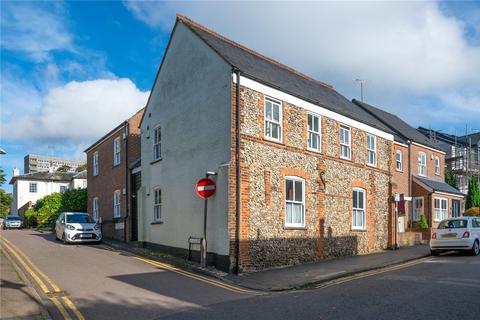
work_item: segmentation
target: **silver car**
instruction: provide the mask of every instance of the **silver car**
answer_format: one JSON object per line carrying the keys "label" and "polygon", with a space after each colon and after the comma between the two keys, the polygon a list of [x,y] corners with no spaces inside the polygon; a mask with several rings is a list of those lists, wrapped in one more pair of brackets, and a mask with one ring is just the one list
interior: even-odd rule
{"label": "silver car", "polygon": [[90,242],[101,242],[102,238],[102,234],[100,229],[100,225],[95,222],[87,213],[79,212],[65,212],[60,214],[59,218],[55,221],[55,232],[57,240],[62,240],[65,244],[69,243]]}
{"label": "silver car", "polygon": [[16,229],[20,229],[23,225],[21,218],[18,216],[12,215],[10,215],[6,217],[3,222],[3,229],[10,229],[14,228]]}
{"label": "silver car", "polygon": [[432,255],[438,255],[438,253],[442,251],[457,250],[469,251],[473,255],[478,255],[480,252],[480,218],[474,217],[460,217],[458,218],[452,218],[441,221],[432,236],[430,243],[430,247]]}

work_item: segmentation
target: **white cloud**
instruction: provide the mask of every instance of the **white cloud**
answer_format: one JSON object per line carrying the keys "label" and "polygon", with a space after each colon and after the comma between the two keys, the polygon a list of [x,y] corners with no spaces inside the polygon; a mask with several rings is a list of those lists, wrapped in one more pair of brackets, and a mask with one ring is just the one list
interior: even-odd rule
{"label": "white cloud", "polygon": [[[372,97],[381,106],[402,115],[406,103],[417,97],[417,102],[422,102],[426,114],[436,112],[440,108],[449,114],[456,113],[455,117],[442,119],[440,114],[437,123],[452,121],[463,122],[480,117],[480,106],[478,102],[480,90],[480,51],[479,42],[467,37],[468,29],[472,28],[468,22],[447,14],[434,2],[305,2],[300,4],[288,2],[230,2],[190,3],[127,2],[126,6],[136,18],[155,28],[168,29],[173,26],[175,13],[179,12],[238,42],[327,83],[331,83],[344,95],[358,97],[358,88],[353,79],[358,77],[368,80],[366,87],[366,97]],[[414,122],[418,121],[416,112],[408,112],[405,119]],[[415,102],[408,108],[413,111],[420,106]]]}
{"label": "white cloud", "polygon": [[7,140],[22,140],[30,143],[35,142],[45,142],[49,141],[67,143],[80,143],[87,144],[93,142],[123,121],[127,119],[146,104],[149,93],[140,91],[130,79],[102,79],[80,82],[72,81],[63,86],[51,89],[42,99],[40,108],[23,116],[18,116],[2,124],[2,136]]}
{"label": "white cloud", "polygon": [[50,52],[56,50],[73,51],[72,36],[67,30],[66,23],[62,17],[65,13],[60,3],[41,3],[15,2],[2,2],[1,19],[0,27],[2,32],[2,36],[0,42],[2,48],[8,50],[22,53],[36,61],[44,61],[50,59]]}

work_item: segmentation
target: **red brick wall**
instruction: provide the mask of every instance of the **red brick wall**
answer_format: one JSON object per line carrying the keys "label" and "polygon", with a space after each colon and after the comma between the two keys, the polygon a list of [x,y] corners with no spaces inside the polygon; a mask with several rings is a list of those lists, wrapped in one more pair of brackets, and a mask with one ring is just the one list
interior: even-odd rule
{"label": "red brick wall", "polygon": [[[125,234],[124,229],[115,230],[115,224],[125,222],[125,218],[127,213],[127,200],[128,202],[128,212],[131,212],[130,185],[129,171],[127,168],[132,162],[140,157],[140,130],[138,126],[142,116],[144,108],[129,119],[126,124],[90,148],[87,153],[88,204],[88,210],[89,214],[93,214],[92,206],[94,197],[98,197],[99,212],[99,216],[102,220],[102,229],[105,237],[125,240]],[[113,165],[113,146],[115,138],[120,138],[121,144],[121,157],[120,164],[116,166]],[[121,214],[120,218],[113,218],[113,199],[115,190],[120,190],[121,194],[120,207]],[[98,151],[99,173],[97,176],[93,176],[93,154]],[[126,223],[128,241],[130,234],[130,224],[128,219]],[[128,131],[127,140],[124,140],[122,136]],[[126,180],[128,174],[128,183]],[[128,150],[127,147],[127,141],[128,139]]]}
{"label": "red brick wall", "polygon": [[[445,160],[444,154],[436,151],[431,150],[427,148],[411,144],[411,154],[412,174],[418,175],[418,153],[423,151],[426,155],[426,162],[427,166],[426,175],[427,178],[439,180],[444,181],[444,166]],[[440,161],[440,175],[435,175],[435,157],[439,157]]]}

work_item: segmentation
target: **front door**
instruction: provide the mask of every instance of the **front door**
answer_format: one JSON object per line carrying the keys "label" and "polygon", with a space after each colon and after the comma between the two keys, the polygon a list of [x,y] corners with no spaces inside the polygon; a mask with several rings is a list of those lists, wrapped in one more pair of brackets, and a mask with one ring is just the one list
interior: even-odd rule
{"label": "front door", "polygon": [[460,201],[458,200],[452,200],[452,217],[460,217]]}
{"label": "front door", "polygon": [[405,232],[405,217],[403,216],[399,216],[398,219],[398,232]]}

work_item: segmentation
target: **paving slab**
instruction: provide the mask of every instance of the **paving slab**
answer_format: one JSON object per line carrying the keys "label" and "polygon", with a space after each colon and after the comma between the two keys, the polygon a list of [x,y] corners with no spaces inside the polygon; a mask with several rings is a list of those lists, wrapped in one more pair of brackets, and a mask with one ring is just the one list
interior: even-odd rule
{"label": "paving slab", "polygon": [[48,314],[40,301],[39,297],[33,288],[28,284],[28,280],[19,268],[15,267],[10,258],[6,256],[2,249],[0,252],[0,278],[1,282],[0,289],[0,303],[1,307],[0,314],[0,319],[5,320],[15,319],[18,320],[49,319]]}
{"label": "paving slab", "polygon": [[419,246],[405,247],[395,250],[390,250],[372,254],[323,260],[316,262],[287,267],[237,275],[229,274],[225,278],[239,285],[253,289],[268,291],[278,291],[296,289],[304,287],[308,285],[320,283],[358,273],[376,269],[409,261],[425,257],[430,255],[430,248],[426,245],[417,245]]}

